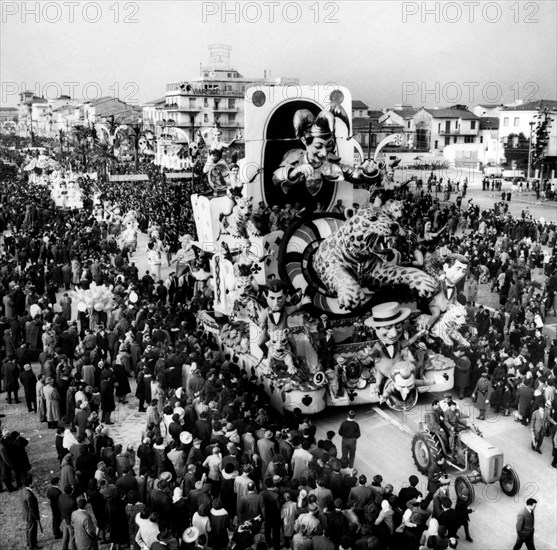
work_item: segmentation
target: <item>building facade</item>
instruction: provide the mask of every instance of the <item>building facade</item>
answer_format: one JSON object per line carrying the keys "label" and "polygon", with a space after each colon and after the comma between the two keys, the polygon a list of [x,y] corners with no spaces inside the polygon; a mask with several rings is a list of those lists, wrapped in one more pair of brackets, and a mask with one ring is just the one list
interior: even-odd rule
{"label": "building facade", "polygon": [[197,129],[206,135],[215,125],[220,125],[223,141],[231,141],[244,130],[244,95],[247,88],[254,85],[273,85],[298,84],[298,78],[272,78],[266,71],[263,78],[246,78],[232,66],[230,58],[231,47],[223,44],[211,44],[209,48],[210,58],[209,63],[201,67],[200,76],[187,81],[176,82],[167,84],[164,102],[157,100],[146,105],[143,110],[144,125],[160,136],[165,126],[173,126],[186,131],[189,139],[193,139]]}
{"label": "building facade", "polygon": [[504,145],[509,145],[509,135],[514,142],[519,139],[521,133],[526,139],[530,139],[530,133],[535,134],[536,126],[539,120],[538,116],[541,110],[547,109],[548,113],[552,120],[549,126],[549,140],[546,148],[545,155],[549,157],[557,157],[557,101],[549,100],[536,101],[503,107],[499,114],[499,135],[501,140]]}
{"label": "building facade", "polygon": [[416,130],[416,140],[421,143],[427,141],[427,149],[432,152],[441,152],[446,146],[458,144],[471,144],[478,143],[479,123],[479,117],[460,104],[449,108],[441,109],[431,109],[421,108],[413,117]]}

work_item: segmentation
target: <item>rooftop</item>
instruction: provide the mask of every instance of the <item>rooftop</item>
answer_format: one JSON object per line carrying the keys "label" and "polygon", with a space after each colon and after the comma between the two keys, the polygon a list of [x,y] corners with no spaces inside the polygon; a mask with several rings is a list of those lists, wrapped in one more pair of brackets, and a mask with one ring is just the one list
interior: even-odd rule
{"label": "rooftop", "polygon": [[358,129],[364,130],[368,130],[371,122],[372,129],[378,127],[377,119],[370,117],[356,117],[352,119],[352,126],[354,131]]}
{"label": "rooftop", "polygon": [[423,109],[430,114],[434,118],[456,118],[468,120],[479,120],[480,117],[478,117],[473,113],[467,109],[457,108],[451,108],[435,109],[427,108]]}
{"label": "rooftop", "polygon": [[158,106],[163,105],[166,103],[166,99],[167,98],[163,97],[155,100],[149,101],[144,104],[144,106]]}
{"label": "rooftop", "polygon": [[517,105],[505,106],[502,110],[509,111],[535,111],[547,108],[553,111],[557,110],[557,100],[538,100]]}
{"label": "rooftop", "polygon": [[355,109],[361,110],[359,109],[368,109],[368,105],[367,105],[363,102],[359,100],[353,100],[352,103],[352,107],[353,111]]}
{"label": "rooftop", "polygon": [[393,109],[389,109],[389,110],[394,112],[398,115],[405,119],[413,118],[413,116],[417,113],[419,109],[411,108],[407,108],[399,109],[395,108]]}

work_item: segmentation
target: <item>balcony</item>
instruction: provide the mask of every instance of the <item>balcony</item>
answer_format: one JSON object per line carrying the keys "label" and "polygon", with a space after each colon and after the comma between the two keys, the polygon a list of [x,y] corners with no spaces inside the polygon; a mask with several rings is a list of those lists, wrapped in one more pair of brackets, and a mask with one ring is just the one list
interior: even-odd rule
{"label": "balcony", "polygon": [[[167,85],[167,95],[194,96],[207,96],[230,97],[243,98],[245,92],[239,90],[233,91],[216,89],[192,88],[188,90],[184,88],[183,90],[177,85]],[[246,87],[249,85],[246,82]]]}
{"label": "balcony", "polygon": [[458,135],[469,136],[477,136],[478,134],[478,130],[464,130],[460,129],[452,130],[447,131],[446,129],[444,130],[439,131],[439,135],[442,136],[449,136],[453,135],[458,136]]}
{"label": "balcony", "polygon": [[239,107],[238,106],[234,107],[224,106],[219,106],[219,108],[214,108],[213,111],[215,113],[223,113],[230,112],[235,113],[239,111]]}

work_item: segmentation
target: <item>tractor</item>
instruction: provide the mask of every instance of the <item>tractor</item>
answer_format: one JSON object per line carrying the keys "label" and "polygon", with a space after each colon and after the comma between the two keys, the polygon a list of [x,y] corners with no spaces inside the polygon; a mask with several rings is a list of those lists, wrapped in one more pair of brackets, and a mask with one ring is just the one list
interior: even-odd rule
{"label": "tractor", "polygon": [[420,423],[421,431],[414,435],[412,441],[412,453],[415,464],[421,473],[427,475],[430,465],[434,463],[439,454],[446,456],[448,465],[462,473],[455,478],[455,491],[458,496],[470,504],[474,501],[475,493],[473,485],[480,482],[487,484],[499,482],[503,493],[509,496],[515,496],[520,491],[520,480],[515,470],[510,465],[504,464],[503,452],[485,440],[480,431],[473,423],[463,430],[456,434],[454,454],[450,449],[448,433],[434,420],[433,413],[426,413],[424,422]]}

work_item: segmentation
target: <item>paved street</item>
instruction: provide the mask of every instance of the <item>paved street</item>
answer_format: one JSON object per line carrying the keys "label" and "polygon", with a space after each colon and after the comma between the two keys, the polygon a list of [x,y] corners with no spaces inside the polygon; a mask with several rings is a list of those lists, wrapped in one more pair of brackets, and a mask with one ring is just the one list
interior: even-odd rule
{"label": "paved street", "polygon": [[[478,423],[486,439],[504,452],[505,461],[518,471],[521,482],[521,492],[513,498],[505,496],[498,485],[488,486],[481,484],[475,486],[476,500],[473,505],[475,512],[471,517],[471,533],[475,543],[468,543],[462,538],[458,547],[467,548],[501,550],[512,547],[516,514],[527,498],[533,497],[540,501],[537,510],[536,547],[540,550],[556,550],[557,528],[554,515],[557,502],[557,472],[550,467],[550,441],[545,439],[542,456],[530,450],[530,429],[514,422],[513,417],[493,417]],[[411,434],[419,429],[419,423],[434,395],[421,395],[419,406],[408,414],[397,413],[387,409],[364,406],[357,409],[357,419],[361,425],[362,437],[359,442],[355,467],[369,478],[378,473],[382,475],[385,483],[392,483],[397,489],[413,474],[419,475],[411,455]],[[133,396],[127,405],[118,404],[113,416],[115,425],[111,427],[111,435],[117,442],[138,444],[145,425],[145,415],[137,412],[137,400]],[[555,203],[537,204],[531,194],[523,194],[511,202],[511,211],[518,216],[522,208],[529,207],[534,215],[556,218]],[[327,430],[337,430],[346,413],[346,408],[330,408],[313,419],[318,428],[318,435],[323,437]],[[500,198],[481,191],[481,184],[476,180],[470,184],[469,196],[484,208],[489,207]],[[147,235],[141,234],[139,240],[137,253],[133,259],[142,274],[148,267],[146,259]],[[3,396],[0,403],[0,411],[7,415],[6,425],[10,418],[27,416],[24,405],[7,405]],[[25,436],[30,437],[33,445],[42,445],[42,426],[37,424],[34,416],[29,415],[28,431]],[[460,406],[473,417],[477,416],[469,399],[462,401]],[[555,318],[550,318],[544,333],[555,335]],[[423,491],[427,484],[426,476],[420,476]],[[166,276],[170,269],[163,265],[162,276]],[[135,384],[132,380],[132,395],[135,391]],[[482,291],[487,294],[490,289],[486,288]],[[33,367],[38,373],[38,364]],[[337,437],[337,448],[341,447]]]}

